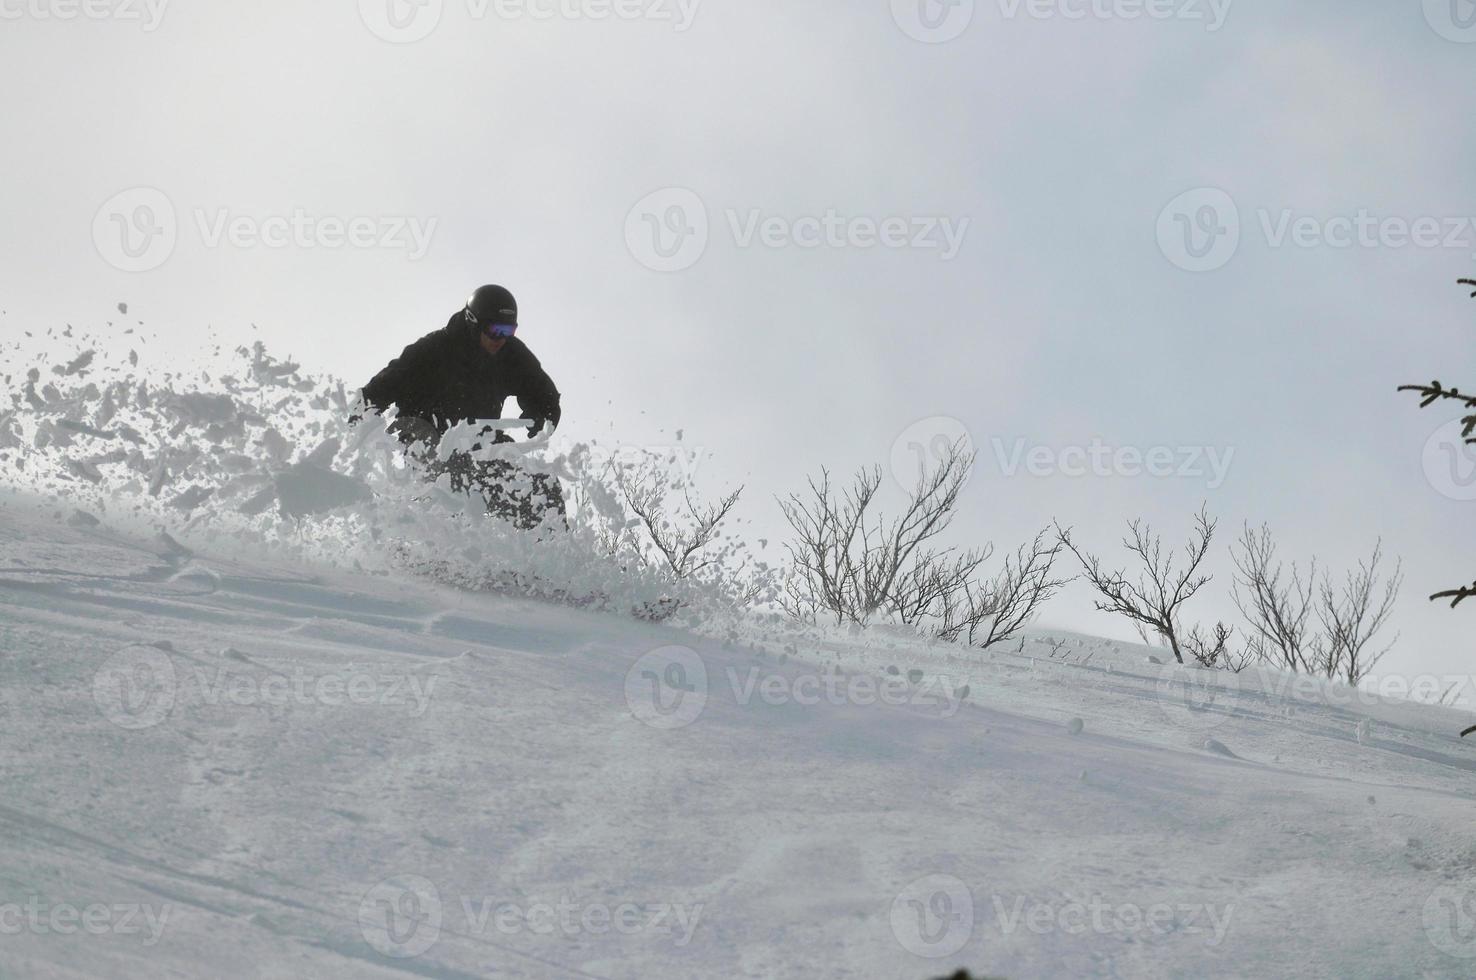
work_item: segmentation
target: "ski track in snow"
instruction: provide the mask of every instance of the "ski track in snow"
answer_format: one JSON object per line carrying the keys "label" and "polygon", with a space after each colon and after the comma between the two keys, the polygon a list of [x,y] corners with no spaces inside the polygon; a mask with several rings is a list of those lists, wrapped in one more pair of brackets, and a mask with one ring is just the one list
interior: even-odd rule
{"label": "ski track in snow", "polygon": [[[282,562],[187,554],[11,503],[0,509],[0,696],[5,715],[0,832],[0,905],[138,906],[168,915],[155,943],[146,932],[61,935],[35,927],[0,934],[0,975],[23,977],[935,977],[962,966],[995,977],[1469,977],[1469,932],[1440,939],[1440,889],[1476,896],[1472,747],[1455,739],[1465,713],[1389,701],[1367,706],[1265,691],[1247,679],[1199,712],[1182,707],[1143,647],[1035,630],[1023,649],[982,653],[890,634],[795,636],[793,657],[582,610]],[[836,663],[851,677],[919,669],[942,689],[971,688],[960,706],[767,703],[738,696],[751,669],[786,685]],[[707,669],[709,701],[691,725],[665,731],[637,720],[626,676],[647,652],[687,646]],[[477,921],[479,905],[560,903],[577,909],[676,906],[697,917],[688,942],[681,927],[540,932]],[[175,672],[174,705],[157,724],[134,731],[113,723],[95,684],[117,655],[167,660]],[[376,894],[405,895],[402,875],[431,883],[438,938],[417,955],[386,955],[363,920]],[[265,680],[300,669],[313,678],[376,678],[375,698],[402,684],[391,704],[266,698]],[[1068,910],[1096,900],[1115,907],[1198,906],[1229,922],[1218,939],[1205,912],[1175,912],[1170,928],[1079,928]],[[923,909],[929,934],[962,940],[956,952],[928,959],[907,918]],[[957,880],[973,907],[933,901]],[[415,678],[433,686],[422,710],[404,693]],[[948,876],[919,893],[908,886],[931,875]],[[246,684],[238,704],[217,685]]]}

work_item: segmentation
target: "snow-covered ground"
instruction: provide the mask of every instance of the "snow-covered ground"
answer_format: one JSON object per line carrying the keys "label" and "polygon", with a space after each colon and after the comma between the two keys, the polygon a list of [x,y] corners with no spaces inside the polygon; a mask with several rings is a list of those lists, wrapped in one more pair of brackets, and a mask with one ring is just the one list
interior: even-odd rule
{"label": "snow-covered ground", "polygon": [[722,641],[600,613],[452,590],[409,577],[358,575],[294,563],[198,553],[12,499],[0,511],[0,779],[0,975],[7,977],[934,977],[961,967],[999,977],[1462,977],[1476,974],[1476,748],[1454,737],[1470,716],[1257,674],[1213,683],[1149,660],[1161,651],[1041,630],[988,655],[886,632]]}

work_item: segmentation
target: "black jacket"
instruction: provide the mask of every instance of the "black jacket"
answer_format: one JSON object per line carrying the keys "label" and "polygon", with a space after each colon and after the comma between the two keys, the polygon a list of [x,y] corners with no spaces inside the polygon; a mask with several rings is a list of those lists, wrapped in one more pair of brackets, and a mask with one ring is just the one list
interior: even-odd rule
{"label": "black jacket", "polygon": [[396,405],[399,419],[396,427],[407,441],[431,436],[411,418],[428,421],[437,437],[459,422],[502,418],[504,401],[510,396],[517,398],[523,418],[536,421],[535,434],[548,422],[556,426],[561,418],[560,393],[535,356],[519,338],[509,338],[498,355],[488,355],[481,347],[476,330],[458,311],[444,328],[425,336],[408,347],[364,388],[365,399],[378,413]]}

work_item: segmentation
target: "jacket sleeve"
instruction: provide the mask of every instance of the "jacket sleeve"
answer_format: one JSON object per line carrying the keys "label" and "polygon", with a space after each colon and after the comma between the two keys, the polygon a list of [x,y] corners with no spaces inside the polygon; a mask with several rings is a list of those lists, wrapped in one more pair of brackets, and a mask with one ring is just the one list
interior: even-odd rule
{"label": "jacket sleeve", "polygon": [[427,380],[431,375],[437,362],[437,334],[431,334],[405,348],[401,355],[379,372],[363,389],[365,400],[377,413],[383,413],[392,405],[397,406],[401,414],[415,414],[425,399]]}
{"label": "jacket sleeve", "polygon": [[[522,411],[522,418],[551,423],[557,428],[561,417],[561,395],[553,380],[542,367],[537,358],[529,351],[527,365],[520,373],[520,381],[518,389],[514,394]],[[535,434],[542,429],[541,423],[531,431]]]}

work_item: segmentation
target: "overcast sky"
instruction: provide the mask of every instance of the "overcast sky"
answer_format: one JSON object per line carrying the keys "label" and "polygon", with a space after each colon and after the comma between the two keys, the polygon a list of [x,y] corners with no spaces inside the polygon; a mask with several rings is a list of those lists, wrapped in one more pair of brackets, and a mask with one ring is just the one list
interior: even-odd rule
{"label": "overcast sky", "polygon": [[[565,436],[658,446],[677,430],[713,455],[698,473],[709,490],[747,482],[746,514],[759,532],[775,530],[774,492],[800,488],[810,472],[906,459],[908,444],[965,431],[981,453],[958,538],[1012,547],[1055,517],[1115,562],[1124,519],[1145,516],[1178,544],[1202,500],[1221,518],[1224,546],[1242,521],[1270,522],[1287,553],[1347,564],[1380,537],[1408,566],[1393,671],[1476,672],[1471,610],[1445,611],[1422,596],[1476,577],[1476,461],[1437,434],[1451,410],[1421,412],[1395,386],[1434,378],[1476,384],[1476,307],[1453,283],[1476,272],[1476,145],[1469,104],[1476,73],[1476,5],[1469,0],[1060,0],[868,0],[805,5],[757,0],[349,0],[236,4],[99,0],[0,0],[4,151],[0,153],[0,330],[107,322],[121,300],[173,350],[198,345],[206,325],[245,338],[253,324],[271,349],[361,385],[405,344],[443,323],[476,284],[500,281],[520,297],[524,336],[564,390]],[[1116,636],[1132,635],[1074,588],[1046,612],[1045,623]],[[1214,582],[1190,618],[1229,615],[1227,551],[1219,550]]]}

